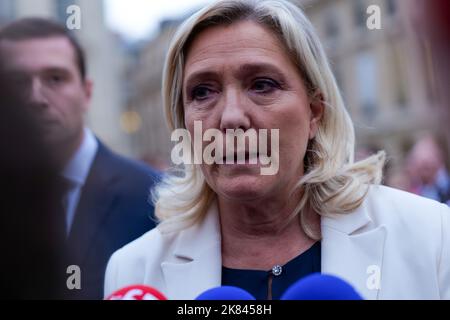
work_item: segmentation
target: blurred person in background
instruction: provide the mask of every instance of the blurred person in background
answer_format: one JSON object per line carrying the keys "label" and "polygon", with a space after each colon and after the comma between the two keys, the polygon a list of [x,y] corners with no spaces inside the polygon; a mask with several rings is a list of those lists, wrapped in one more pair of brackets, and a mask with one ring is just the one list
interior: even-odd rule
{"label": "blurred person in background", "polygon": [[42,131],[42,138],[48,145],[61,179],[64,223],[61,227],[64,235],[65,267],[72,265],[79,266],[81,273],[81,287],[67,291],[67,298],[92,299],[101,299],[103,295],[103,276],[109,256],[116,250],[154,227],[153,214],[153,207],[149,200],[149,192],[159,176],[156,171],[140,163],[123,158],[110,150],[84,125],[84,116],[88,110],[94,84],[87,78],[85,55],[79,43],[63,26],[49,20],[38,18],[28,18],[13,22],[0,30],[0,59],[6,79],[18,87],[22,88],[26,109],[37,120]]}
{"label": "blurred person in background", "polygon": [[431,136],[426,136],[417,141],[408,155],[406,161],[409,174],[411,181],[411,191],[419,195],[450,205],[450,176],[446,167],[445,168],[444,156],[436,140]]}

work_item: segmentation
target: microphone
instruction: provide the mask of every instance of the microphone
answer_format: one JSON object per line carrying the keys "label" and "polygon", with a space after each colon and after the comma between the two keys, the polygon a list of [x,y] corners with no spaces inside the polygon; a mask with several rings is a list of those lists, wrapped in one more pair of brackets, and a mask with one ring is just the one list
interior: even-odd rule
{"label": "microphone", "polygon": [[364,300],[360,294],[347,282],[340,278],[335,276],[316,273],[299,280],[288,288],[281,298],[281,300]]}
{"label": "microphone", "polygon": [[208,290],[199,295],[195,300],[257,300],[248,292],[240,288],[232,286],[220,286]]}
{"label": "microphone", "polygon": [[154,288],[142,285],[133,285],[121,289],[116,291],[104,300],[167,300],[167,298],[160,292]]}

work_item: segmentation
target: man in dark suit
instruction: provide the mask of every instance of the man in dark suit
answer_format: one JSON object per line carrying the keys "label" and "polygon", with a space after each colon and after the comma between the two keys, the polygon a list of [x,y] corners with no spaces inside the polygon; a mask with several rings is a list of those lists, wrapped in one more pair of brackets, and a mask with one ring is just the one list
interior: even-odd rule
{"label": "man in dark suit", "polygon": [[56,23],[43,19],[29,18],[16,21],[0,30],[0,67],[8,79],[21,89],[27,110],[37,116],[42,136],[51,149],[57,164],[57,170],[60,174],[60,221],[61,257],[64,257],[67,282],[63,283],[67,298],[98,299],[103,298],[103,281],[105,268],[110,255],[116,250],[154,227],[153,208],[149,199],[151,189],[159,177],[158,173],[145,165],[124,158],[115,154],[102,144],[84,124],[84,116],[88,109],[92,91],[92,82],[87,78],[84,53],[76,39],[63,27]]}

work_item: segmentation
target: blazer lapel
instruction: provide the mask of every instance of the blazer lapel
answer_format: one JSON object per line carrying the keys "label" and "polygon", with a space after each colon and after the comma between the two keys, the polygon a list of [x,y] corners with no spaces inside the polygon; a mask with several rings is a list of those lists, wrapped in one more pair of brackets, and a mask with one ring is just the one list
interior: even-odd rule
{"label": "blazer lapel", "polygon": [[114,189],[116,179],[113,168],[110,168],[108,158],[108,152],[99,142],[99,148],[86,182],[81,191],[81,195],[68,241],[71,257],[81,264],[83,262],[93,242],[98,230],[101,226],[103,220],[112,209],[112,205],[117,195]]}
{"label": "blazer lapel", "polygon": [[[373,228],[366,201],[354,213],[321,218],[322,237],[321,250],[322,254],[321,263],[322,273],[334,274],[342,278],[354,286],[364,299],[378,299],[380,289],[384,247],[386,236],[386,229],[384,225]],[[217,204],[213,202],[203,222],[181,232],[177,240],[176,247],[172,256],[161,264],[168,295],[171,299],[180,300],[189,300],[194,299],[201,293],[211,288],[221,285],[221,270],[222,266],[221,253],[221,235]]]}
{"label": "blazer lapel", "polygon": [[173,256],[170,261],[166,261],[161,264],[167,288],[168,295],[171,299],[180,300],[190,300],[194,299],[201,293],[211,288],[221,285],[221,235],[217,206],[214,202],[208,211],[206,216],[202,223],[182,231],[177,241]]}
{"label": "blazer lapel", "polygon": [[358,292],[362,295],[364,299],[377,299],[379,295],[381,280],[381,274],[383,262],[383,255],[386,236],[386,229],[384,225],[372,228],[372,220],[368,212],[367,201],[365,201],[361,207],[351,214],[322,218],[322,273],[334,274],[342,278],[352,284]]}

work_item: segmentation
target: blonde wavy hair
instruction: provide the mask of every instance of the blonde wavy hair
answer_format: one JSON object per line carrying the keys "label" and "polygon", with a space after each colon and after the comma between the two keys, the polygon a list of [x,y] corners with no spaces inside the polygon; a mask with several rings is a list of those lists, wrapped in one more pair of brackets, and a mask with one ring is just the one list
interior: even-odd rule
{"label": "blonde wavy hair", "polygon": [[[301,198],[290,218],[298,217],[302,228],[309,237],[316,239],[320,237],[306,224],[306,206],[321,215],[342,214],[349,213],[361,205],[368,191],[370,184],[380,184],[385,156],[383,151],[360,162],[354,162],[355,138],[353,124],[346,109],[324,50],[311,24],[301,9],[288,1],[280,0],[222,0],[211,4],[197,12],[181,25],[172,39],[165,64],[163,78],[163,96],[166,115],[170,129],[185,128],[182,94],[183,73],[186,53],[193,38],[206,28],[219,25],[227,25],[244,20],[253,21],[270,29],[282,42],[303,78],[310,94],[318,90],[325,108],[316,137],[310,141],[304,160],[305,173],[299,180],[292,192],[301,191]],[[202,220],[215,197],[214,191],[208,186],[199,165],[185,165],[181,172],[167,175],[153,193],[156,217],[161,221],[158,227],[162,232],[177,231],[190,226]]]}

